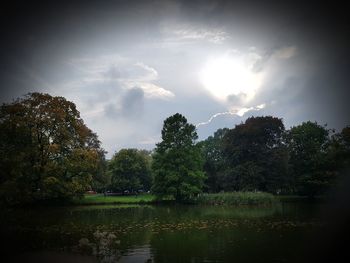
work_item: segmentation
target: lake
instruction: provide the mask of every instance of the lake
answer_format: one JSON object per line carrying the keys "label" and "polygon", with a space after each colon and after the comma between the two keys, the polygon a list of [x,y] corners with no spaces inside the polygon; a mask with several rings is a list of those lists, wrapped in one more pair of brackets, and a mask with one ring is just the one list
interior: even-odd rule
{"label": "lake", "polygon": [[171,205],[112,205],[26,209],[6,211],[1,214],[1,233],[3,254],[9,262],[63,262],[203,262],[295,262],[302,254],[314,232],[322,229],[325,223],[320,219],[319,212],[323,204],[304,202],[282,202],[271,207],[241,207],[219,206]]}

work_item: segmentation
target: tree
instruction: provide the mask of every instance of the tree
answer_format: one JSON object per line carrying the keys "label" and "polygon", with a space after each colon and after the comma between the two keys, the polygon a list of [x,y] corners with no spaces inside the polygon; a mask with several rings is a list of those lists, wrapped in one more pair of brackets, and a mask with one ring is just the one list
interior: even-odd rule
{"label": "tree", "polygon": [[152,190],[158,197],[171,196],[177,201],[186,201],[202,191],[203,184],[205,176],[202,170],[202,161],[200,149],[195,143],[198,136],[194,125],[188,123],[186,118],[182,115],[177,113],[165,119],[162,131],[162,141],[156,145],[152,168],[154,175],[154,182]]}
{"label": "tree", "polygon": [[329,130],[315,122],[304,122],[300,125],[291,128],[288,134],[288,141],[290,156],[290,163],[292,175],[294,179],[295,189],[297,193],[312,197],[318,194],[322,194],[327,189],[328,189],[335,176],[333,168],[331,168],[328,152],[330,144]]}
{"label": "tree", "polygon": [[36,93],[31,93],[9,104],[3,104],[0,109],[0,196],[9,203],[20,203],[27,202],[70,199],[75,196],[80,196],[89,188],[96,174],[100,173],[103,168],[105,151],[100,147],[100,142],[97,137],[84,123],[75,105],[62,97],[53,97],[48,94]]}
{"label": "tree", "polygon": [[230,189],[241,190],[258,190],[271,192],[275,193],[280,191],[286,187],[287,183],[287,167],[288,153],[284,141],[284,136],[285,128],[281,119],[269,116],[263,117],[250,117],[245,122],[235,126],[235,128],[229,130],[225,135],[223,139],[223,149],[225,157],[227,161],[228,171],[226,180],[231,182]]}
{"label": "tree", "polygon": [[147,191],[151,190],[152,185],[153,177],[151,169],[153,160],[152,155],[152,151],[141,149],[142,150],[138,150],[138,152],[146,162],[146,169],[148,172],[140,179],[143,186],[143,189]]}
{"label": "tree", "polygon": [[340,171],[350,167],[350,126],[345,126],[340,133],[336,133],[331,137],[328,149],[328,157],[332,163],[331,164],[334,168],[335,169]]}
{"label": "tree", "polygon": [[224,181],[226,167],[224,155],[223,150],[223,139],[225,135],[229,129],[224,127],[223,129],[219,129],[215,132],[213,136],[209,136],[206,140],[199,142],[198,144],[201,148],[204,161],[204,169],[207,178],[205,182],[206,188],[209,192],[218,192],[226,188],[228,182]]}
{"label": "tree", "polygon": [[151,185],[150,162],[149,154],[145,150],[129,149],[122,149],[114,155],[109,163],[109,167],[108,169],[111,176],[111,187],[114,191],[123,192],[127,190],[133,192],[141,189],[145,190],[149,190]]}
{"label": "tree", "polygon": [[340,167],[343,168],[350,168],[350,126],[345,126],[347,127],[343,128],[340,134],[341,153],[341,162]]}

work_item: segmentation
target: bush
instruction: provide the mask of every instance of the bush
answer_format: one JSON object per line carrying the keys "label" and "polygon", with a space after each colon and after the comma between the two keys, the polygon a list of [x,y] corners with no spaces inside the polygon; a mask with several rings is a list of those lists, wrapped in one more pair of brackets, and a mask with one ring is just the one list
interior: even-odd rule
{"label": "bush", "polygon": [[212,205],[233,205],[237,206],[248,205],[270,205],[274,204],[278,201],[273,195],[269,193],[259,192],[226,192],[228,193],[205,194],[198,196],[194,201],[199,204]]}

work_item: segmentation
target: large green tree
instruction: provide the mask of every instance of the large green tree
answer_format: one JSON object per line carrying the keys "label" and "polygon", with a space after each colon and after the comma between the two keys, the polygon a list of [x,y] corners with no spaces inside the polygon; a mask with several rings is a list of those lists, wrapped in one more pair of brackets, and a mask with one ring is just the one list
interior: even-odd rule
{"label": "large green tree", "polygon": [[275,193],[285,189],[288,183],[287,172],[288,153],[284,141],[284,136],[285,128],[281,119],[269,116],[263,117],[250,117],[245,122],[235,126],[235,128],[229,130],[224,136],[223,143],[224,154],[227,161],[226,180],[226,184],[227,190],[260,190]]}
{"label": "large green tree", "polygon": [[150,153],[144,150],[130,149],[122,149],[113,156],[109,163],[108,168],[111,178],[111,186],[112,190],[119,192],[123,192],[127,190],[133,192],[141,189],[144,190],[150,190],[151,183],[150,158]]}
{"label": "large green tree", "polygon": [[103,177],[104,151],[100,146],[100,142],[97,137],[84,123],[75,105],[71,102],[62,97],[53,97],[48,94],[32,93],[11,103],[2,105],[0,109],[0,193],[2,200],[10,204],[39,201],[70,199],[75,196],[80,196],[91,186],[95,176]]}
{"label": "large green tree", "polygon": [[200,149],[196,144],[197,135],[195,126],[188,123],[186,118],[182,115],[177,113],[165,119],[162,131],[162,141],[157,144],[153,158],[153,163],[152,168],[154,175],[154,182],[152,190],[158,197],[170,196],[181,202],[189,199],[202,191],[203,184],[205,177],[202,167],[203,163]]}
{"label": "large green tree", "polygon": [[332,156],[332,148],[335,144],[330,141],[329,132],[325,127],[313,122],[308,121],[294,127],[292,127],[288,134],[288,141],[290,156],[290,162],[291,172],[294,179],[295,191],[299,194],[314,196],[322,193],[329,188],[335,178],[335,165],[331,164],[336,161],[336,155]]}

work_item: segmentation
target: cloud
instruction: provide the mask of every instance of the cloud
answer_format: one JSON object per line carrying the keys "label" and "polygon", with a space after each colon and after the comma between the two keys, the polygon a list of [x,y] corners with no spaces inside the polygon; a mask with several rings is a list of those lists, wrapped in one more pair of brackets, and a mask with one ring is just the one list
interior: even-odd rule
{"label": "cloud", "polygon": [[110,56],[105,56],[94,58],[71,59],[67,64],[71,66],[76,72],[76,78],[62,85],[66,89],[83,89],[87,87],[97,86],[101,89],[101,85],[113,85],[116,87],[126,90],[131,89],[136,86],[142,89],[146,95],[145,97],[147,98],[168,99],[175,96],[174,93],[154,83],[152,83],[158,79],[158,72],[150,66],[142,62],[135,62],[130,59],[125,58],[118,55],[114,55]]}
{"label": "cloud", "polygon": [[123,116],[128,117],[136,117],[143,113],[142,112],[144,104],[144,93],[143,89],[136,87],[127,91],[122,101],[122,112]]}
{"label": "cloud", "polygon": [[[165,100],[175,97],[174,93],[170,91],[151,83],[143,82],[139,82],[137,83],[144,92],[146,98],[159,98]],[[132,81],[131,84],[133,84]]]}
{"label": "cloud", "polygon": [[122,94],[124,95],[119,96],[116,100],[104,105],[103,110],[97,113],[103,114],[110,119],[115,120],[121,119],[128,120],[132,119],[139,118],[143,115],[144,103],[145,95],[144,90],[138,87],[134,87],[127,90]]}
{"label": "cloud", "polygon": [[161,139],[159,135],[157,136],[151,136],[143,138],[137,142],[141,145],[152,145],[152,146],[161,141]]}
{"label": "cloud", "polygon": [[96,119],[104,116],[111,120],[141,117],[143,110],[144,100],[150,99],[163,100],[168,100],[175,97],[174,93],[162,87],[156,83],[159,77],[157,70],[143,62],[123,57],[119,55],[113,55],[109,56],[103,56],[86,58],[72,59],[67,62],[71,69],[74,73],[72,78],[60,85],[60,92],[65,94],[65,96],[74,101],[82,112],[84,118]]}
{"label": "cloud", "polygon": [[244,93],[240,93],[236,95],[232,94],[228,96],[227,97],[227,101],[230,105],[234,105],[237,106],[242,105],[247,98],[247,95]]}
{"label": "cloud", "polygon": [[297,51],[296,47],[292,46],[288,46],[290,47],[284,47],[275,51],[274,55],[278,58],[283,59],[287,59],[291,58],[295,56]]}
{"label": "cloud", "polygon": [[[151,147],[159,137],[164,118],[181,111],[192,123],[199,123],[204,120],[211,125],[201,124],[199,136],[204,139],[219,128],[232,126],[251,114],[269,114],[284,118],[286,125],[294,125],[309,119],[327,123],[332,127],[342,127],[349,118],[344,115],[348,112],[348,88],[347,73],[349,61],[347,60],[348,44],[339,27],[330,26],[330,19],[325,20],[311,7],[300,11],[287,5],[245,4],[230,3],[226,1],[163,1],[137,1],[130,3],[108,0],[109,4],[76,6],[76,12],[66,13],[62,5],[50,7],[44,28],[37,26],[37,12],[27,12],[32,19],[14,19],[17,27],[9,27],[3,51],[1,80],[8,100],[19,96],[27,92],[40,91],[62,96],[75,103],[87,125],[98,134],[105,148],[111,152],[120,147]],[[217,101],[200,83],[197,74],[207,58],[218,56],[228,50],[233,57],[241,59],[250,70],[263,75],[262,82],[251,100],[245,95],[228,96],[227,100]],[[254,105],[268,104],[263,110]]]}
{"label": "cloud", "polygon": [[[266,102],[272,105],[272,100],[279,100],[283,94],[293,94],[293,92],[285,89],[281,90],[282,87],[291,86],[284,83],[286,79],[294,78],[288,74],[290,68],[294,74],[299,74],[295,70],[294,65],[288,60],[295,56],[297,52],[297,48],[294,46],[286,46],[284,47],[271,49],[264,52],[255,47],[249,47],[247,51],[236,49],[231,49],[225,52],[227,55],[233,59],[241,61],[244,65],[255,73],[260,75],[262,78],[261,86],[256,90],[250,100],[247,99],[247,94],[243,93],[240,93],[236,95],[232,94],[227,97],[225,104],[228,110],[213,114],[207,121],[199,122],[196,126],[198,127],[208,125],[215,119],[221,116],[235,116],[242,117],[249,112],[257,112],[266,108]],[[286,70],[283,74],[280,72],[281,67]]]}
{"label": "cloud", "polygon": [[138,66],[148,72],[150,74],[145,78],[151,80],[156,80],[158,77],[158,72],[153,68],[141,62],[137,62],[136,64],[135,62],[135,66]]}
{"label": "cloud", "polygon": [[163,42],[175,42],[182,43],[200,41],[207,41],[211,43],[218,44],[222,44],[225,40],[229,39],[229,35],[226,31],[221,28],[207,27],[201,26],[197,26],[190,24],[178,24],[180,23],[172,24],[168,23],[164,24],[161,30],[162,33],[165,37]]}
{"label": "cloud", "polygon": [[236,115],[240,117],[241,117],[246,113],[250,111],[258,111],[265,108],[266,106],[266,104],[261,104],[254,107],[244,108],[246,107],[232,109],[229,111],[216,113],[210,117],[207,121],[196,124],[196,128],[197,127],[209,124],[210,123],[216,118],[223,115]]}
{"label": "cloud", "polygon": [[287,47],[276,48],[272,48],[263,52],[259,53],[254,48],[250,54],[255,61],[252,61],[252,67],[251,67],[254,72],[262,72],[268,64],[276,60],[280,60],[281,59],[285,60],[289,59],[293,57],[297,54],[297,47],[293,46],[285,46]]}
{"label": "cloud", "polygon": [[[107,117],[110,119],[115,119],[120,117],[120,111],[118,107],[113,103],[111,103],[106,105],[102,111],[98,111],[97,114],[102,113]],[[91,115],[90,116],[91,118]]]}

